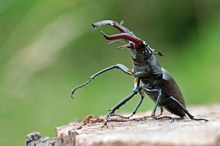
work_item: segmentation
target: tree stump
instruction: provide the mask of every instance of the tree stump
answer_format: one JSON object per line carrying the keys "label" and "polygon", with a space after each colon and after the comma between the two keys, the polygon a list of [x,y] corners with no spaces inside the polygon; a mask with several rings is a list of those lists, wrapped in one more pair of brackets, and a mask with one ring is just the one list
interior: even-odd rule
{"label": "tree stump", "polygon": [[[67,125],[61,126],[56,128],[56,138],[41,137],[39,133],[35,132],[28,134],[26,138],[27,146],[147,146],[159,146],[163,145],[170,146],[220,146],[220,105],[210,105],[208,106],[199,106],[189,107],[188,110],[197,118],[205,118],[209,120],[208,122],[196,121],[191,120],[187,117],[183,119],[175,118],[174,123],[169,119],[163,118],[165,119],[157,120],[153,119],[146,115],[150,115],[150,112],[135,115],[135,116],[129,119],[124,119],[120,117],[112,117],[107,126],[103,126],[105,120],[105,116],[96,117],[90,116],[80,121],[76,121],[72,122]],[[175,116],[167,112],[163,112],[165,116]]]}

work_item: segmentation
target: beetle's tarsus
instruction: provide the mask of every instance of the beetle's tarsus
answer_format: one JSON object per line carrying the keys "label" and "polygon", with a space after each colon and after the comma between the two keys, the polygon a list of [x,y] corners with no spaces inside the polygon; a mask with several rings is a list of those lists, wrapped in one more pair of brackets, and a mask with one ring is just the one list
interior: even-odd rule
{"label": "beetle's tarsus", "polygon": [[152,118],[156,120],[167,119],[172,120],[170,121],[171,123],[175,121],[173,120],[176,118],[169,116],[164,116],[160,117],[153,115],[151,115]]}
{"label": "beetle's tarsus", "polygon": [[94,75],[92,76],[84,83],[72,89],[71,94],[71,98],[73,98],[73,93],[74,95],[75,91],[85,86],[94,79]]}
{"label": "beetle's tarsus", "polygon": [[161,106],[160,110],[160,114],[156,116],[159,117],[163,114],[163,108]]}
{"label": "beetle's tarsus", "polygon": [[200,121],[208,122],[209,120],[202,118],[194,118],[191,120]]}
{"label": "beetle's tarsus", "polygon": [[124,119],[128,119],[132,117],[134,115],[130,116],[123,116],[118,114],[114,114],[110,117],[116,116]]}
{"label": "beetle's tarsus", "polygon": [[108,124],[107,126],[108,120],[105,120],[104,124],[103,124],[102,128],[106,128],[104,127],[108,128]]}
{"label": "beetle's tarsus", "polygon": [[75,93],[75,89],[72,90],[70,95],[72,99],[74,98],[73,95]]}
{"label": "beetle's tarsus", "polygon": [[77,89],[81,88],[79,87],[77,87],[73,89],[72,90],[70,95],[72,99],[74,98],[73,95]]}

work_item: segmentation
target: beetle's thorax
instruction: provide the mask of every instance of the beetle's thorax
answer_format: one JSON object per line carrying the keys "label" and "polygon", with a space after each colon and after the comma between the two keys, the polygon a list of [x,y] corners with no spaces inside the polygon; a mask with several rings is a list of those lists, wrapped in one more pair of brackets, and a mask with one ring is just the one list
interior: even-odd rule
{"label": "beetle's thorax", "polygon": [[139,49],[131,49],[131,55],[133,60],[134,70],[134,76],[142,79],[151,80],[155,80],[155,78],[157,78],[162,75],[162,70],[160,65],[156,57],[154,56],[153,51],[154,50],[147,46],[143,48],[138,50]]}

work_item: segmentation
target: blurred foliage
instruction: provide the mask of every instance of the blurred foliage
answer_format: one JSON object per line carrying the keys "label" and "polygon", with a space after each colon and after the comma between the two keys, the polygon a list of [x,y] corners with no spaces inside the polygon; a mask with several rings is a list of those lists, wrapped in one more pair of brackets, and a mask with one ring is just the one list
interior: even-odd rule
{"label": "blurred foliage", "polygon": [[[104,68],[117,63],[121,63],[132,68],[132,63],[128,51],[115,49],[116,45],[109,46],[107,41],[100,35],[99,30],[93,30],[90,23],[105,19],[111,19],[117,21],[124,20],[127,27],[135,32],[135,34],[149,43],[151,47],[164,53],[165,57],[158,57],[163,67],[167,69],[173,75],[180,86],[185,97],[187,104],[212,104],[220,102],[219,93],[219,85],[220,79],[218,75],[220,72],[219,61],[220,63],[220,45],[219,41],[220,35],[220,1],[216,0],[192,0],[176,1],[172,0],[168,1],[159,0],[151,1],[149,0],[136,2],[132,1],[100,0],[64,0],[60,1],[48,0],[8,0],[6,1],[0,0],[0,96],[1,100],[0,105],[0,145],[25,145],[25,136],[30,132],[36,130],[40,131],[43,135],[54,136],[53,128],[57,126],[65,124],[75,119],[82,118],[89,114],[99,115],[100,114],[106,114],[108,109],[110,108],[131,92],[133,84],[133,78],[125,75],[119,71],[112,71],[102,75],[95,80],[89,85],[75,94],[75,99],[71,100],[69,94],[72,88],[84,82],[92,74]],[[131,111],[140,97],[136,96],[133,100],[120,109],[120,112]],[[147,97],[141,107],[140,111],[145,111],[152,108],[153,104]],[[109,34],[117,32],[112,28],[107,26],[100,29]]]}

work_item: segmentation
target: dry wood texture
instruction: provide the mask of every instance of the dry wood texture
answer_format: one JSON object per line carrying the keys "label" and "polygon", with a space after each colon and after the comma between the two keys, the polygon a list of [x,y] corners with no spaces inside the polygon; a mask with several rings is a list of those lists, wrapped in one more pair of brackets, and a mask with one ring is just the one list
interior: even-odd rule
{"label": "dry wood texture", "polygon": [[[210,121],[207,122],[195,121],[190,120],[188,117],[184,119],[176,119],[172,123],[170,119],[155,120],[145,115],[150,115],[150,113],[139,114],[128,120],[123,119],[118,117],[114,117],[108,124],[108,127],[103,127],[105,116],[97,117],[89,116],[85,119],[81,121],[75,121],[67,125],[61,126],[56,128],[56,138],[42,138],[39,133],[35,132],[29,134],[26,139],[28,146],[147,146],[159,146],[163,145],[170,146],[220,146],[220,105],[212,105],[208,106],[194,106],[187,109],[196,117],[201,118],[206,118]],[[169,113],[165,112],[164,115],[170,115]]]}

